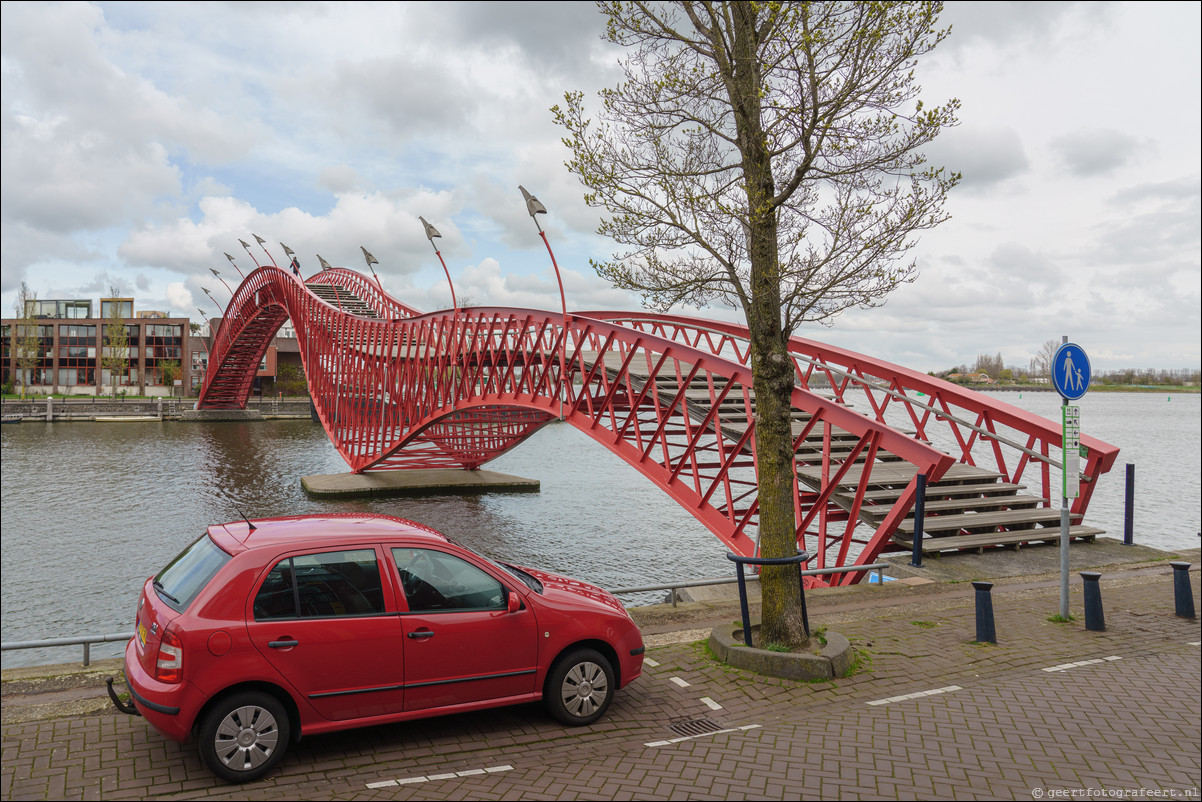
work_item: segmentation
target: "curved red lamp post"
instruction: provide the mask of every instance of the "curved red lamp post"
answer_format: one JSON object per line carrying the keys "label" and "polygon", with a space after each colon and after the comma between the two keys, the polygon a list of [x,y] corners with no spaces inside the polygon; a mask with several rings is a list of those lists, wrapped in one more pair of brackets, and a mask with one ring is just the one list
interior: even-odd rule
{"label": "curved red lamp post", "polygon": [[[441,238],[440,232],[420,215],[419,220],[423,225],[424,231],[438,258],[446,276],[450,290],[453,310],[450,337],[454,342],[451,347],[445,349],[447,359],[444,365],[444,373],[449,370],[449,365],[452,359],[457,357],[463,340],[459,335],[459,310],[452,280],[447,267],[439,249],[434,242],[434,238]],[[452,394],[451,407],[455,407],[454,395]]]}
{"label": "curved red lamp post", "polygon": [[241,271],[236,264],[233,257],[227,252],[223,253],[227,259],[239,274],[242,279],[245,280],[245,275]]}
{"label": "curved red lamp post", "polygon": [[381,281],[371,265],[380,263],[371,253],[367,251],[365,247],[361,245],[361,249],[368,267],[376,281],[377,287],[383,292]]}
{"label": "curved red lamp post", "polygon": [[[536,214],[548,214],[545,205],[523,187],[519,185],[520,190],[525,200],[528,212],[535,224],[541,238],[548,251],[557,280],[561,301],[561,308],[563,319],[560,352],[561,373],[563,384],[563,393],[568,394],[571,388],[571,384],[567,376],[565,355],[566,351],[568,328],[568,318],[566,310],[566,298],[564,292],[561,274],[549,242],[537,219]],[[561,409],[560,417],[563,418],[563,400],[561,395],[560,405]]]}
{"label": "curved red lamp post", "polygon": [[270,260],[273,266],[278,268],[278,265],[265,246],[266,241],[262,238],[257,235],[252,234],[252,235],[263,250]]}
{"label": "curved red lamp post", "polygon": [[249,244],[243,240],[239,239],[239,241],[242,246],[247,252],[250,257],[255,264],[257,269],[263,267],[257,260],[254,256],[250,249]]}
{"label": "curved red lamp post", "polygon": [[218,278],[225,287],[232,297],[234,294],[234,292],[224,280],[216,269],[212,268],[209,268],[211,273]]}

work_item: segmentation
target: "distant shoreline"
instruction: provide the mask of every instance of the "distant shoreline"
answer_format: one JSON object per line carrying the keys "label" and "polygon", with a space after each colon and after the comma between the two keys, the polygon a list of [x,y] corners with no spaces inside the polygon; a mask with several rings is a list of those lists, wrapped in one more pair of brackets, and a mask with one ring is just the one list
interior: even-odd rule
{"label": "distant shoreline", "polygon": [[[1140,386],[1118,385],[1091,385],[1087,391],[1091,393],[1103,392],[1114,393],[1159,393],[1198,394],[1202,391],[1202,387],[1194,386]],[[957,385],[979,391],[1020,392],[1041,392],[1056,393],[1055,388],[1043,385]]]}

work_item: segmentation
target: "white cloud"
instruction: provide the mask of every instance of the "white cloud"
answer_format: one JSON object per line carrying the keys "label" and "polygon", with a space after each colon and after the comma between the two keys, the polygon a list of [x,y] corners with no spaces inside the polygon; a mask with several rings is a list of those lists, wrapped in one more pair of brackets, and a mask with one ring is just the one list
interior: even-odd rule
{"label": "white cloud", "polygon": [[926,151],[929,163],[935,166],[942,166],[953,172],[960,172],[962,177],[959,191],[988,192],[997,191],[1000,184],[1029,172],[1030,163],[1019,135],[1012,127],[981,128],[967,125],[945,131]]}
{"label": "white cloud", "polygon": [[1076,176],[1106,175],[1112,173],[1120,167],[1134,160],[1150,146],[1148,142],[1140,142],[1137,137],[1111,129],[1099,129],[1087,131],[1080,131],[1054,138],[1051,145],[1059,160],[1069,172]]}
{"label": "white cloud", "polygon": [[182,310],[183,315],[191,316],[192,308],[195,304],[192,294],[182,282],[172,282],[167,285],[167,298],[175,310]]}
{"label": "white cloud", "polygon": [[[92,293],[112,280],[138,293],[138,308],[208,308],[201,286],[223,293],[210,267],[232,283],[238,276],[222,254],[231,252],[244,272],[254,265],[237,241],[259,233],[279,260],[281,240],[297,251],[306,270],[316,267],[317,252],[333,263],[363,269],[361,245],[373,251],[384,286],[422,309],[446,307],[451,294],[417,216],[436,224],[457,293],[481,303],[559,309],[559,293],[547,254],[521,201],[519,183],[538,195],[550,212],[539,219],[561,265],[569,309],[635,307],[638,300],[594,276],[587,259],[605,259],[616,248],[594,234],[599,212],[585,206],[549,111],[569,89],[592,90],[617,83],[617,51],[599,40],[604,21],[591,5],[570,3],[314,4],[152,4],[4,3],[0,252],[5,309],[23,279],[45,297]],[[813,335],[926,370],[1000,351],[1015,362],[1067,327],[1108,366],[1196,366],[1199,362],[1200,76],[1180,65],[1201,62],[1199,4],[952,2],[943,16],[956,30],[918,70],[929,103],[960,97],[962,126],[948,131],[927,151],[932,161],[965,174],[947,207],[953,219],[923,237],[916,251],[922,274],[876,310],[848,312]],[[718,308],[705,316],[737,316]]]}

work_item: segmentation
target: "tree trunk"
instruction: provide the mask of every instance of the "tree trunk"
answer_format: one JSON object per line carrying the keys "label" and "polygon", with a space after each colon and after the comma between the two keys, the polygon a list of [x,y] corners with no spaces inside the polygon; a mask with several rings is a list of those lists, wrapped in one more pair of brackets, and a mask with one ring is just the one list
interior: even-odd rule
{"label": "tree trunk", "polygon": [[[750,3],[731,6],[735,31],[731,91],[748,198],[748,254],[751,270],[746,312],[751,338],[751,363],[756,405],[755,439],[758,486],[760,556],[768,558],[790,557],[796,554],[791,402],[794,379],[781,320],[781,280],[778,258],[778,232],[776,212],[771,205],[775,194],[771,159],[761,121],[761,77],[755,30],[757,11]],[[761,577],[762,603],[761,642],[793,646],[805,645],[807,639],[803,624],[796,565],[764,566]]]}

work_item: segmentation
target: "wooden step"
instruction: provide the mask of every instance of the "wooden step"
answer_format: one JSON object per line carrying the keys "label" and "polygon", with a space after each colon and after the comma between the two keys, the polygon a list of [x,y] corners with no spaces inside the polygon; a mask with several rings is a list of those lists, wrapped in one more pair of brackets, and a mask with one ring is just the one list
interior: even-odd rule
{"label": "wooden step", "polygon": [[[924,533],[935,534],[942,532],[955,533],[965,530],[995,529],[1001,527],[1013,530],[1018,529],[1028,530],[1040,525],[1045,526],[1058,525],[1060,518],[1060,510],[1052,508],[1037,508],[1033,509],[1001,510],[978,513],[971,513],[925,516],[924,521]],[[915,521],[911,518],[898,523],[897,533],[905,535],[912,535]],[[1072,517],[1079,520],[1081,516],[1077,514]]]}
{"label": "wooden step", "polygon": [[950,511],[965,511],[969,510],[978,511],[994,508],[1003,508],[1018,509],[1033,508],[1045,503],[1047,499],[1026,495],[1015,494],[1009,496],[965,497],[943,500],[924,500],[924,514],[945,514]]}
{"label": "wooden step", "polygon": [[[927,500],[924,505],[924,520],[930,520],[932,515],[947,515],[1000,509],[1029,509],[1037,507],[1048,500],[1032,496],[1022,495],[975,497],[935,501]],[[891,510],[891,505],[864,506],[862,511],[864,516],[875,522],[882,520]],[[912,509],[905,520],[913,520],[914,514]]]}
{"label": "wooden step", "polygon": [[[868,483],[869,487],[888,487],[905,486],[912,480],[917,470],[912,464],[892,464],[886,465],[876,464],[872,467]],[[1002,478],[1001,474],[972,466],[953,464],[938,482],[928,485],[928,489],[945,485],[968,484],[978,484]],[[799,479],[813,487],[821,487],[821,468],[817,466],[808,466],[798,470]],[[862,465],[852,466],[840,483],[841,487],[858,487],[863,469]]]}
{"label": "wooden step", "polygon": [[[1026,543],[1059,543],[1060,533],[1059,527],[1045,527],[1038,529],[999,533],[984,533],[939,537],[923,537],[921,549],[923,553],[936,555],[945,551],[973,550],[980,554],[985,548],[998,547],[1008,547],[1016,550]],[[1070,541],[1076,539],[1092,542],[1097,535],[1105,534],[1105,530],[1083,525],[1074,525],[1069,528]],[[913,550],[913,538],[895,535],[892,541],[908,550]]]}
{"label": "wooden step", "polygon": [[[961,496],[981,496],[1014,495],[1018,490],[1026,489],[1026,485],[998,482],[991,483],[929,486],[925,495],[928,500]],[[905,488],[898,487],[866,491],[864,498],[868,501],[878,503],[893,501],[900,498]]]}
{"label": "wooden step", "polygon": [[337,285],[319,284],[305,284],[312,293],[328,303],[346,312],[362,317],[376,318],[378,316],[374,309],[348,289]]}

